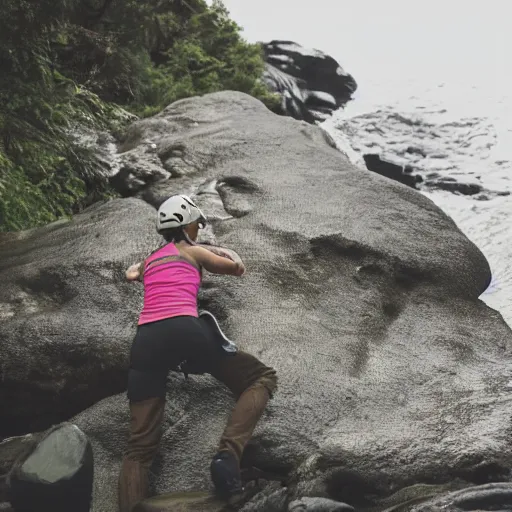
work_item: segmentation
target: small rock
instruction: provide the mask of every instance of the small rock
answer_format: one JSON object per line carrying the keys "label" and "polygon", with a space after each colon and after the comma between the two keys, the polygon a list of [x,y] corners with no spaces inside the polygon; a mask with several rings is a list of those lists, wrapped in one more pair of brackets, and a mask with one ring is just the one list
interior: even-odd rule
{"label": "small rock", "polygon": [[89,512],[92,498],[93,478],[93,455],[90,443],[86,436],[76,425],[65,423],[52,430],[39,442],[34,450],[19,467],[15,467],[11,476],[8,494],[9,500],[15,510],[26,512],[38,512],[42,511],[63,512],[73,511],[80,512]]}
{"label": "small rock", "polygon": [[405,166],[399,165],[381,158],[379,154],[364,154],[363,156],[365,164],[368,170],[404,184],[412,188],[417,188],[417,183],[423,181],[421,176],[412,174],[413,170],[412,166]]}

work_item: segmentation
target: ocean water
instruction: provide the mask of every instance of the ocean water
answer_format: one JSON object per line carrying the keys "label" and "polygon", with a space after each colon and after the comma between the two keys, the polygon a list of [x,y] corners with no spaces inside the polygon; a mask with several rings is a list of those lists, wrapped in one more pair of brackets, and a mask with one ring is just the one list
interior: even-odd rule
{"label": "ocean water", "polygon": [[426,185],[419,185],[422,192],[454,219],[458,226],[483,252],[490,264],[493,276],[491,284],[480,298],[501,313],[507,323],[512,324],[512,91],[502,90],[494,84],[453,80],[449,82],[422,79],[385,83],[369,78],[362,86],[352,102],[343,110],[337,112],[322,125],[334,138],[342,151],[346,152],[355,163],[361,164],[361,155],[365,153],[378,153],[398,163],[410,165],[427,181],[435,182],[448,178],[461,183],[476,184],[482,187],[482,192],[471,196],[450,192]]}

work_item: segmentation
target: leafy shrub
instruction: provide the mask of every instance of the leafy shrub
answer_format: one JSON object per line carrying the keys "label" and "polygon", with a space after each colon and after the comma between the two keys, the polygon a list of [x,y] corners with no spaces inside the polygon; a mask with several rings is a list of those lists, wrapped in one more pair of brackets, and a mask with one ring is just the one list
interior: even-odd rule
{"label": "leafy shrub", "polygon": [[43,224],[71,214],[99,199],[113,194],[95,156],[81,146],[73,135],[77,130],[114,129],[122,123],[121,106],[141,116],[153,115],[173,101],[190,96],[228,89],[241,91],[259,98],[271,109],[279,102],[266,88],[261,79],[264,64],[260,47],[246,42],[240,37],[240,28],[230,18],[223,4],[217,0],[209,7],[204,0],[20,0],[2,3],[0,7],[0,231],[18,230]]}

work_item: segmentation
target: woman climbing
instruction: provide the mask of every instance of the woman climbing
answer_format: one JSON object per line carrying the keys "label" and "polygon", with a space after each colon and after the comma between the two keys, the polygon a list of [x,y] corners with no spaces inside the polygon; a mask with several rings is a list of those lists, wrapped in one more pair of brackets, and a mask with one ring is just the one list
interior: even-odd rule
{"label": "woman climbing", "polygon": [[128,383],[128,396],[131,418],[129,438],[119,477],[119,512],[130,512],[137,503],[147,497],[149,469],[159,446],[164,415],[167,374],[184,363],[189,367],[196,369],[193,373],[209,373],[229,388],[237,400],[220,440],[219,447],[210,464],[211,477],[218,493],[226,498],[241,491],[240,462],[243,451],[275,388],[277,381],[275,371],[248,353],[238,350],[235,355],[227,355],[211,333],[199,319],[197,299],[203,268],[212,273],[242,276],[245,271],[243,263],[222,250],[216,250],[217,254],[195,243],[199,230],[206,222],[205,216],[189,197],[179,194],[166,200],[157,211],[157,229],[167,243],[144,261],[127,269],[126,278],[131,281],[138,279],[144,282],[144,302],[131,350]]}

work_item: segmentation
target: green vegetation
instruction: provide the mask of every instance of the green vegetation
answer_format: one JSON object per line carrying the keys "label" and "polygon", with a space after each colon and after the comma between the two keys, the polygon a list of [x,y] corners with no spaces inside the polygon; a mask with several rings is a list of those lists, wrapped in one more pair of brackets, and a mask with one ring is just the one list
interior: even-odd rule
{"label": "green vegetation", "polygon": [[231,20],[220,0],[209,7],[204,0],[18,0],[4,2],[0,8],[0,231],[18,230],[40,225],[71,214],[99,199],[113,194],[94,154],[81,145],[74,134],[100,129],[116,131],[129,119],[126,110],[141,116],[152,115],[173,101],[189,96],[227,89],[238,90],[255,96],[272,108],[277,100],[260,81],[264,64],[259,46],[245,43],[240,34],[240,28]]}

